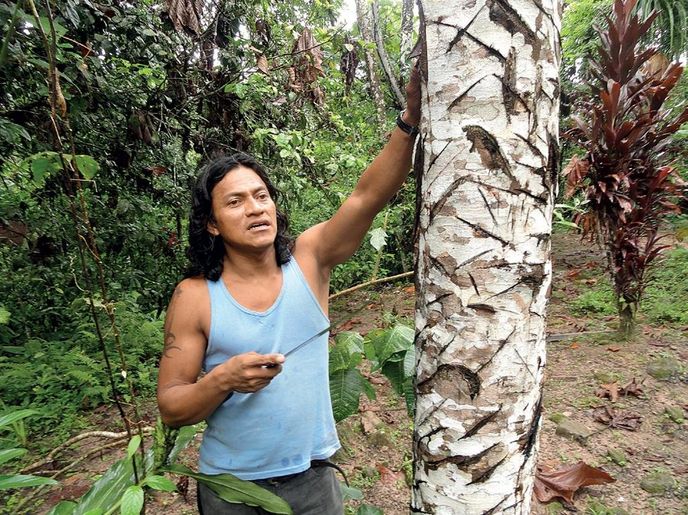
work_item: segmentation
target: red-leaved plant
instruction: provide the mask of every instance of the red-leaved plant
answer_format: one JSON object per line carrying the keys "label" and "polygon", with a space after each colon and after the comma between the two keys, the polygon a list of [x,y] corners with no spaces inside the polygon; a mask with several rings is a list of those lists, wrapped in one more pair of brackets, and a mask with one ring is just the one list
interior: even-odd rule
{"label": "red-leaved plant", "polygon": [[648,30],[656,16],[656,12],[641,22],[632,12],[637,0],[614,0],[613,17],[607,17],[607,29],[598,31],[601,38],[598,59],[592,59],[592,100],[585,105],[581,115],[573,118],[576,127],[565,134],[586,150],[586,156],[573,158],[564,171],[568,179],[567,195],[583,190],[588,203],[588,210],[579,216],[577,221],[585,235],[598,235],[605,244],[620,317],[620,331],[627,336],[632,332],[639,303],[648,281],[647,270],[665,248],[658,233],[661,218],[677,210],[676,202],[681,180],[668,161],[667,149],[671,142],[671,137],[688,119],[688,107],[675,117],[663,104],[681,76],[683,68],[677,63],[661,62],[655,48],[640,50],[637,43]]}

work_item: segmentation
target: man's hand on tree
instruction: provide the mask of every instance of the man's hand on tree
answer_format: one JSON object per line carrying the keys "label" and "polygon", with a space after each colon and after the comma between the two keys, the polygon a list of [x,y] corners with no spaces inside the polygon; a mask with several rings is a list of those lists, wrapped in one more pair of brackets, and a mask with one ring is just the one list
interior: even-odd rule
{"label": "man's hand on tree", "polygon": [[421,89],[420,84],[419,61],[412,67],[409,79],[405,87],[407,103],[406,109],[402,118],[405,123],[414,127],[418,126],[420,122],[421,106]]}
{"label": "man's hand on tree", "polygon": [[286,358],[281,354],[259,354],[255,352],[249,352],[243,354],[237,355],[224,362],[221,366],[222,368],[222,383],[229,392],[251,393],[256,392],[267,386],[275,376],[282,371],[282,364]]}

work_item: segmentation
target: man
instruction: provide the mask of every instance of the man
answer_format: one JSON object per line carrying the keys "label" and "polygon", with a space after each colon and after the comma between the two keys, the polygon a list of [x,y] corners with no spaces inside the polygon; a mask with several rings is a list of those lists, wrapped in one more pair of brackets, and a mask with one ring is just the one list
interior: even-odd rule
{"label": "man", "polygon": [[[410,168],[412,151],[420,115],[419,73],[414,68],[407,87],[407,108],[400,117],[388,143],[360,178],[356,188],[331,219],[304,231],[292,245],[286,234],[286,217],[276,209],[277,192],[258,163],[244,154],[221,158],[206,166],[194,190],[190,232],[191,276],[177,286],[167,313],[164,349],[159,371],[158,402],[163,422],[174,427],[208,421],[200,451],[200,471],[207,474],[231,473],[240,478],[253,481],[287,500],[296,515],[342,515],[343,508],[338,485],[331,468],[321,466],[339,447],[329,396],[327,343],[329,278],[333,268],[347,260],[357,249],[376,215],[402,185]],[[223,502],[209,489],[199,483],[199,508],[202,513],[264,514],[257,508]],[[294,348],[312,337],[312,341],[302,348]]]}

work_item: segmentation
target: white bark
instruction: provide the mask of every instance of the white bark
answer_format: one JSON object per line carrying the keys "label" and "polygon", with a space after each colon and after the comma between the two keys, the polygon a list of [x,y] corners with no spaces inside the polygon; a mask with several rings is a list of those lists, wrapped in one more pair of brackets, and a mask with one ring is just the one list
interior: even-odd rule
{"label": "white bark", "polygon": [[377,73],[371,46],[374,45],[374,41],[370,25],[370,4],[368,0],[355,0],[357,15],[357,20],[361,37],[363,41],[364,58],[365,60],[371,94],[376,107],[378,125],[382,131],[385,125],[385,105],[384,98]]}
{"label": "white bark", "polygon": [[410,67],[409,54],[411,53],[412,47],[414,4],[414,0],[402,0],[401,26],[400,39],[400,85],[403,86],[409,74]]}
{"label": "white bark", "polygon": [[412,510],[421,513],[478,515],[496,513],[527,514],[530,510],[541,405],[541,387],[545,357],[545,309],[551,277],[550,246],[551,221],[558,157],[559,35],[562,0],[421,0],[425,34],[423,132],[424,147],[418,246],[417,339],[418,374],[414,441],[415,469]]}
{"label": "white bark", "polygon": [[378,55],[381,64],[386,76],[391,89],[398,103],[399,107],[405,106],[406,100],[405,96],[401,91],[400,87],[392,71],[388,55],[385,49],[382,34],[383,30],[381,24],[379,13],[379,4],[378,0],[373,0],[372,5],[372,9],[373,31]]}

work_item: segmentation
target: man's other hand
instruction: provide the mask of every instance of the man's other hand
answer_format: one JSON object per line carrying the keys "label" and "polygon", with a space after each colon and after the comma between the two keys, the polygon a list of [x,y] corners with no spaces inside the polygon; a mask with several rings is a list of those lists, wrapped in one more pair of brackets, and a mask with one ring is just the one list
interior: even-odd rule
{"label": "man's other hand", "polygon": [[403,118],[406,123],[414,127],[418,126],[420,121],[421,107],[421,90],[420,81],[419,62],[417,61],[411,70],[410,76],[405,88],[406,92],[407,106]]}
{"label": "man's other hand", "polygon": [[260,390],[268,385],[274,377],[282,371],[282,364],[286,360],[282,354],[259,354],[254,351],[234,356],[222,364],[222,383],[228,392],[252,393]]}

